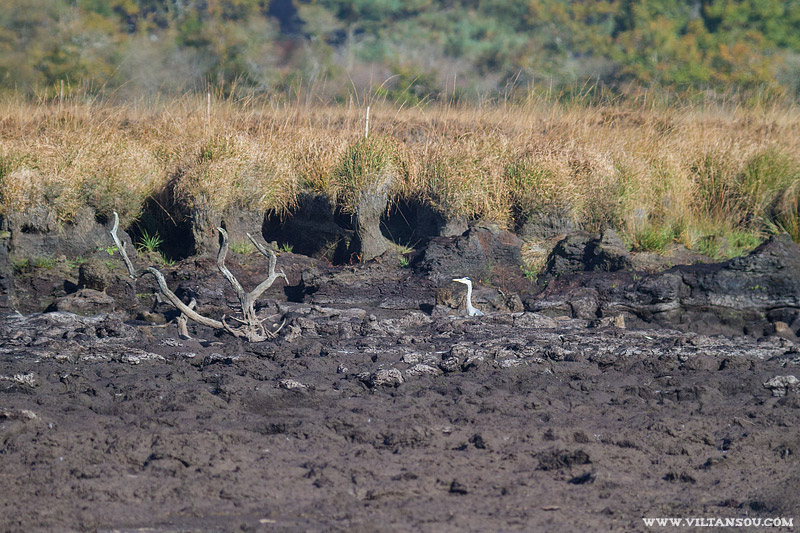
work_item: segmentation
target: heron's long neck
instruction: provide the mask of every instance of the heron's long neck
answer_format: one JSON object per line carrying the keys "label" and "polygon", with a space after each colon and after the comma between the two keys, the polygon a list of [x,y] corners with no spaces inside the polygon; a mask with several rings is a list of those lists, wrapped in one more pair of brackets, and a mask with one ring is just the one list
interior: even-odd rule
{"label": "heron's long neck", "polygon": [[471,283],[467,285],[467,290],[466,301],[468,313],[471,315],[473,312],[474,308],[471,301],[472,291],[472,287]]}

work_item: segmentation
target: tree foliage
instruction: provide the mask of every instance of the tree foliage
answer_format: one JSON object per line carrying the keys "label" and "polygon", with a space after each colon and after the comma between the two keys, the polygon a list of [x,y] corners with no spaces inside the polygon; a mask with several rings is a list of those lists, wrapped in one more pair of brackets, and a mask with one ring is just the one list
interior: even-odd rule
{"label": "tree foliage", "polygon": [[702,89],[800,91],[800,0],[510,0],[503,2],[487,0],[178,0],[6,0],[0,3],[0,87],[28,91],[41,90],[62,82],[100,87],[132,87],[136,90],[186,90],[209,82],[219,86],[245,85],[266,91],[284,87],[293,80],[324,77],[338,88],[360,82],[359,73],[367,70],[398,79],[382,89],[384,94],[411,103],[447,94],[446,85],[452,80],[453,89],[495,91],[511,83],[534,83],[546,80],[550,86],[580,85],[590,80],[614,87],[629,83],[680,91]]}

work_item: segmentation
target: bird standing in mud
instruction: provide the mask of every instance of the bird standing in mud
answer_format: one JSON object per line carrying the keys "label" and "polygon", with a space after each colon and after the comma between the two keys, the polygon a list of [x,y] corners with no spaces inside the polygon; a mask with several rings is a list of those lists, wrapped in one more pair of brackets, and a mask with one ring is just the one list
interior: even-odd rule
{"label": "bird standing in mud", "polygon": [[466,307],[468,316],[482,316],[485,314],[483,312],[473,306],[471,299],[472,295],[472,283],[470,277],[464,277],[462,278],[457,278],[453,279],[453,281],[465,284],[467,287],[466,302]]}

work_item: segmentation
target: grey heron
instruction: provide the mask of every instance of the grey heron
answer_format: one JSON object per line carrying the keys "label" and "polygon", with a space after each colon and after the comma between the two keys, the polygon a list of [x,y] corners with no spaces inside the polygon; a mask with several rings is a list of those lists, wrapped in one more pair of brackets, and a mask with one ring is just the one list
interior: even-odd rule
{"label": "grey heron", "polygon": [[482,316],[485,314],[483,312],[473,306],[471,299],[472,295],[472,283],[470,277],[465,277],[461,278],[457,278],[453,279],[453,281],[465,284],[467,286],[466,307],[468,316]]}

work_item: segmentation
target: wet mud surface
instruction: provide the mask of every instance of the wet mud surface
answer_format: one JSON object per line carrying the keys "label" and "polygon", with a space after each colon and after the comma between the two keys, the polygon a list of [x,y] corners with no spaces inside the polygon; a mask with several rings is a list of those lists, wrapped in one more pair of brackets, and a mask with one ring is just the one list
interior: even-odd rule
{"label": "wet mud surface", "polygon": [[6,531],[644,531],[642,517],[767,517],[796,515],[800,507],[800,397],[791,376],[800,373],[800,354],[794,342],[777,337],[709,336],[666,329],[622,329],[610,322],[552,318],[529,312],[495,312],[483,317],[436,316],[417,310],[392,310],[368,305],[336,307],[268,300],[288,321],[278,340],[251,344],[199,327],[190,327],[193,339],[179,339],[173,323],[162,327],[126,322],[117,314],[83,317],[65,312],[6,316],[0,327],[0,513]]}

